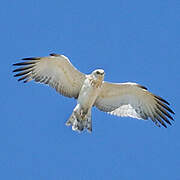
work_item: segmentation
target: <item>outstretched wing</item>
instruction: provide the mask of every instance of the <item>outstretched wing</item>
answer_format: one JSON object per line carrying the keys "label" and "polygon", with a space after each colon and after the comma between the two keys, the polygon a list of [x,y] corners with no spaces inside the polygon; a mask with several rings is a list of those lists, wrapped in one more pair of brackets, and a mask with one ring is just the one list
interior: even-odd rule
{"label": "outstretched wing", "polygon": [[47,57],[39,57],[27,58],[21,59],[25,61],[23,62],[12,64],[15,66],[19,66],[21,67],[16,69],[12,72],[19,72],[13,76],[17,77],[21,76],[20,77],[19,81],[23,80],[25,83],[29,81],[34,80],[41,83],[47,84],[56,89],[56,91],[67,97],[72,97],[77,98],[79,94],[82,85],[85,79],[85,74],[82,73],[75,68],[70,62],[68,58],[63,55],[51,54]]}
{"label": "outstretched wing", "polygon": [[150,118],[156,125],[160,127],[159,123],[163,125],[165,127],[167,127],[164,121],[169,124],[171,125],[170,120],[169,122],[168,118],[172,120],[173,120],[172,115],[171,117],[170,113],[174,114],[174,112],[168,107],[169,103],[160,97],[152,94],[144,87],[139,85],[135,83],[119,83],[119,84],[104,82],[99,96],[96,101],[94,105],[99,109],[105,112],[107,112],[113,115],[122,116],[127,116],[140,119],[146,119]]}

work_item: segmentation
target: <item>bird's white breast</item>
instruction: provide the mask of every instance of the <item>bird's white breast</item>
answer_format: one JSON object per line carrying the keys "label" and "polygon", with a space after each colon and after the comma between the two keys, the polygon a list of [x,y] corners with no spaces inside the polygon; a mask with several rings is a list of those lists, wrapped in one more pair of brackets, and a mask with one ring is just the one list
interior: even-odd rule
{"label": "bird's white breast", "polygon": [[86,109],[88,109],[92,107],[100,91],[100,87],[94,86],[90,79],[88,77],[84,82],[83,86],[82,87],[78,98],[78,102],[81,106],[82,107]]}

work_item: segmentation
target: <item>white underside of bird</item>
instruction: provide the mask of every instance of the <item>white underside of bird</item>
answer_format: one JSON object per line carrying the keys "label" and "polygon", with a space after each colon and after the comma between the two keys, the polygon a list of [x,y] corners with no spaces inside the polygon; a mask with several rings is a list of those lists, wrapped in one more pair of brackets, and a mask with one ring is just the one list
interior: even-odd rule
{"label": "white underside of bird", "polygon": [[162,98],[153,94],[147,90],[147,88],[136,83],[129,82],[123,83],[113,83],[104,81],[104,76],[105,74],[103,69],[97,69],[88,75],[82,73],[75,68],[70,62],[68,58],[63,55],[52,54],[46,57],[42,57],[24,58],[24,62],[14,64],[14,66],[21,66],[12,72],[18,72],[14,77],[20,77],[19,81],[23,80],[25,83],[34,80],[41,83],[47,84],[56,89],[56,91],[65,96],[68,97],[77,99],[77,104],[74,109],[72,114],[66,123],[69,127],[71,125],[73,130],[77,131],[81,131],[85,129],[92,131],[91,112],[92,106],[96,107],[100,110],[108,113],[112,115],[136,118],[145,120],[150,119],[160,128],[160,124],[167,128],[165,122],[171,125],[169,119],[173,120],[173,119],[170,113],[175,114],[169,107],[169,103]]}
{"label": "white underside of bird", "polygon": [[97,70],[95,70],[91,75],[87,75],[87,76],[83,84],[81,89],[77,100],[77,104],[73,111],[73,112],[69,119],[66,123],[67,126],[72,125],[72,129],[74,130],[81,131],[85,128],[86,128],[90,131],[92,131],[91,111],[91,109],[99,94],[100,93],[103,81],[104,78],[100,76],[96,75],[96,71],[97,71],[102,75],[104,75],[104,70],[99,69]]}

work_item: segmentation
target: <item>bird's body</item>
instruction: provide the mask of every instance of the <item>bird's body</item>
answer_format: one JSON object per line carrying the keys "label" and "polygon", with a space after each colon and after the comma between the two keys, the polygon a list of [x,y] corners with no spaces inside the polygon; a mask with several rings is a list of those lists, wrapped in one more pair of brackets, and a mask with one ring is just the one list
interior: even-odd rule
{"label": "bird's body", "polygon": [[[67,122],[66,125],[72,125],[73,130],[78,130],[82,131],[85,127],[86,128],[90,131],[92,131],[91,111],[91,109],[99,94],[100,93],[104,77],[104,71],[102,70],[96,70],[91,74],[86,76],[86,78],[83,84],[81,89],[77,100],[77,104],[71,116]],[[97,73],[98,71],[100,74],[99,76]]]}
{"label": "bird's body", "polygon": [[[102,84],[104,78],[98,77],[94,77],[94,74],[90,75],[87,75],[87,77],[84,82],[79,94],[78,101],[77,99],[78,103],[85,109],[86,108],[90,109],[88,108],[92,107],[96,99],[100,92]],[[97,71],[93,72],[96,73],[96,72]]]}
{"label": "bird's body", "polygon": [[164,121],[169,124],[171,124],[168,118],[174,120],[170,114],[170,113],[175,114],[169,107],[169,103],[160,97],[155,95],[151,93],[144,87],[135,83],[127,82],[129,83],[112,83],[104,81],[104,70],[100,69],[95,70],[90,75],[86,75],[77,70],[70,62],[68,58],[62,55],[52,54],[48,57],[36,58],[24,58],[24,62],[13,64],[16,66],[22,66],[19,68],[14,70],[14,72],[19,72],[14,76],[22,76],[19,80],[24,80],[24,83],[34,79],[35,81],[47,84],[56,89],[56,91],[65,96],[69,97],[73,97],[77,100],[77,104],[74,109],[72,114],[66,123],[67,126],[72,125],[72,129],[77,131],[81,131],[86,128],[92,132],[91,111],[93,105],[102,111],[107,112],[113,115],[122,116],[127,116],[131,117],[145,120],[149,118],[159,127],[161,123],[166,128]]}

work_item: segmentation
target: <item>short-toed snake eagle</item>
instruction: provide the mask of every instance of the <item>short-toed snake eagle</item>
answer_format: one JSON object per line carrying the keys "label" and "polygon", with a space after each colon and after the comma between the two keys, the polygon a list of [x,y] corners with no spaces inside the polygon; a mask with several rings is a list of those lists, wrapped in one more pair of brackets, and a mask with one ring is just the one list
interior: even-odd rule
{"label": "short-toed snake eagle", "polygon": [[77,104],[73,111],[73,112],[69,119],[66,123],[67,126],[72,125],[72,129],[77,131],[81,131],[86,128],[92,132],[91,112],[91,108],[94,106],[100,110],[116,116],[129,116],[129,117],[147,120],[149,118],[158,126],[162,125],[167,128],[165,122],[171,125],[169,119],[174,120],[170,114],[170,113],[175,114],[169,107],[169,103],[161,97],[155,95],[148,91],[145,87],[138,84],[129,82],[125,83],[112,83],[104,81],[104,70],[100,69],[95,69],[92,73],[87,75],[82,73],[75,68],[70,62],[68,58],[63,55],[54,54],[50,54],[50,56],[42,57],[24,58],[22,62],[14,64],[14,66],[21,66],[12,72],[19,72],[13,76],[17,77],[21,77],[17,80],[19,81],[23,80],[25,83],[34,80],[38,82],[47,84],[56,89],[56,91],[65,96],[69,97],[73,97],[77,100]]}

